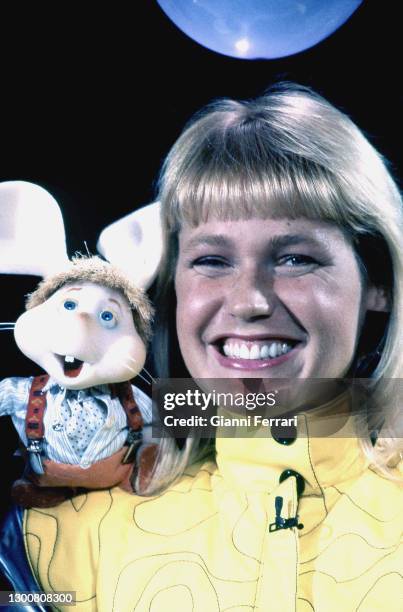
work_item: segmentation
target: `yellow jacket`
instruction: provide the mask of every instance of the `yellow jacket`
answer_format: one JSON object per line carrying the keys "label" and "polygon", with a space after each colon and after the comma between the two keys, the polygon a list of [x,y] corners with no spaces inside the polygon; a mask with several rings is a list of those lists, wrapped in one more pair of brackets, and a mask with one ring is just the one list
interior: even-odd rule
{"label": "yellow jacket", "polygon": [[[40,585],[45,591],[74,590],[77,598],[76,612],[96,610],[103,612],[312,612],[403,612],[403,490],[399,485],[382,477],[370,467],[354,435],[351,420],[347,418],[337,436],[315,437],[316,422],[309,414],[299,415],[297,439],[290,445],[281,444],[266,431],[262,437],[217,439],[217,460],[194,466],[175,484],[162,494],[152,498],[136,497],[117,488],[78,497],[53,509],[31,510],[26,514],[24,531],[28,557]],[[282,497],[281,518],[298,517],[304,528],[272,529],[276,516],[276,500]],[[280,476],[290,468],[304,478],[304,491],[298,501],[296,477],[292,476],[279,482]]]}

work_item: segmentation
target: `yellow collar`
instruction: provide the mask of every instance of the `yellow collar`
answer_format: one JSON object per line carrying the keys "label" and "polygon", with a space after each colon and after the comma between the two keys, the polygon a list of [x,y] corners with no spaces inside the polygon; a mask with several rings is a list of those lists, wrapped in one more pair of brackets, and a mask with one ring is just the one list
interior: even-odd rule
{"label": "yellow collar", "polygon": [[300,474],[304,481],[303,496],[312,495],[321,495],[324,488],[359,476],[366,468],[369,462],[363,452],[359,440],[356,435],[355,418],[349,414],[349,404],[348,393],[344,394],[320,407],[307,412],[298,413],[297,422],[297,434],[295,440],[287,445],[275,440],[275,430],[264,426],[247,437],[228,438],[216,436],[217,462],[221,475],[230,482],[232,487],[248,490],[272,492],[278,485],[280,478],[284,478],[286,470],[291,470]]}

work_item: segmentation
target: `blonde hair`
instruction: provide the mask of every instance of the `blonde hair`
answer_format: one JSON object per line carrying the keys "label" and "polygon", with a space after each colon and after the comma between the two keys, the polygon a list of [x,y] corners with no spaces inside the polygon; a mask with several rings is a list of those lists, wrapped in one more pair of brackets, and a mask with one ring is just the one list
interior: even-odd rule
{"label": "blonde hair", "polygon": [[[380,470],[388,474],[388,465],[402,451],[402,442],[396,429],[400,418],[394,383],[402,374],[403,259],[402,238],[402,205],[399,192],[382,158],[350,119],[310,89],[293,84],[279,84],[258,99],[247,101],[221,100],[211,104],[192,120],[172,148],[164,163],[159,184],[159,196],[166,242],[164,262],[159,279],[156,337],[157,368],[161,376],[173,375],[167,368],[167,357],[173,349],[172,328],[169,318],[174,301],[173,292],[173,278],[177,254],[177,236],[183,222],[194,227],[210,219],[233,220],[255,217],[302,217],[333,222],[349,235],[365,276],[376,285],[383,285],[388,295],[391,309],[386,328],[380,359],[371,375],[371,386],[379,409],[368,416],[372,430],[382,430],[382,438],[374,448],[368,435],[363,441],[365,451]],[[165,465],[157,469],[155,479],[165,483],[182,472],[200,444],[197,438],[188,439],[182,455],[175,453],[173,440],[165,443],[171,446],[161,450]],[[373,278],[380,263],[384,266],[384,278]]]}

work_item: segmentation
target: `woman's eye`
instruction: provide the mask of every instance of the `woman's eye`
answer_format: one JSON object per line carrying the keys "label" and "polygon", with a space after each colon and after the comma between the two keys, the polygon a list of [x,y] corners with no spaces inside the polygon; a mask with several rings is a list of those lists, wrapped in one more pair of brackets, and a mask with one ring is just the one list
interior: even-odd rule
{"label": "woman's eye", "polygon": [[205,273],[212,275],[220,273],[230,268],[230,264],[225,258],[218,256],[205,256],[195,259],[192,263],[192,267]]}
{"label": "woman's eye", "polygon": [[100,320],[102,325],[107,328],[111,328],[115,326],[117,322],[115,316],[111,311],[107,310],[103,310],[99,315]]}
{"label": "woman's eye", "polygon": [[298,254],[291,254],[280,257],[277,261],[276,266],[284,269],[289,269],[290,272],[294,271],[300,273],[310,270],[315,267],[319,265],[319,262],[311,256]]}
{"label": "woman's eye", "polygon": [[63,304],[64,308],[69,311],[72,311],[76,309],[78,305],[77,302],[76,302],[72,300],[65,300]]}
{"label": "woman's eye", "polygon": [[192,262],[193,267],[200,266],[204,266],[214,268],[222,268],[229,265],[227,261],[223,257],[219,257],[212,255],[207,255],[203,257],[199,257]]}

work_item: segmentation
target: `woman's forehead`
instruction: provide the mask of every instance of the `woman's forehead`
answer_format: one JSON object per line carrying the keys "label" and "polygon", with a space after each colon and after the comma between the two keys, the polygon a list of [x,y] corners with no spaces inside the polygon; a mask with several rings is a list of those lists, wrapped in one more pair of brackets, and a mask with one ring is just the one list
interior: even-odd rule
{"label": "woman's forehead", "polygon": [[247,219],[233,220],[224,220],[214,219],[200,223],[196,226],[183,223],[179,233],[179,239],[180,245],[189,247],[201,244],[210,244],[211,246],[246,240],[258,240],[282,242],[289,244],[296,244],[300,242],[327,242],[331,240],[346,241],[345,233],[334,222],[307,219],[302,217],[295,219],[286,217],[264,218],[252,217]]}

